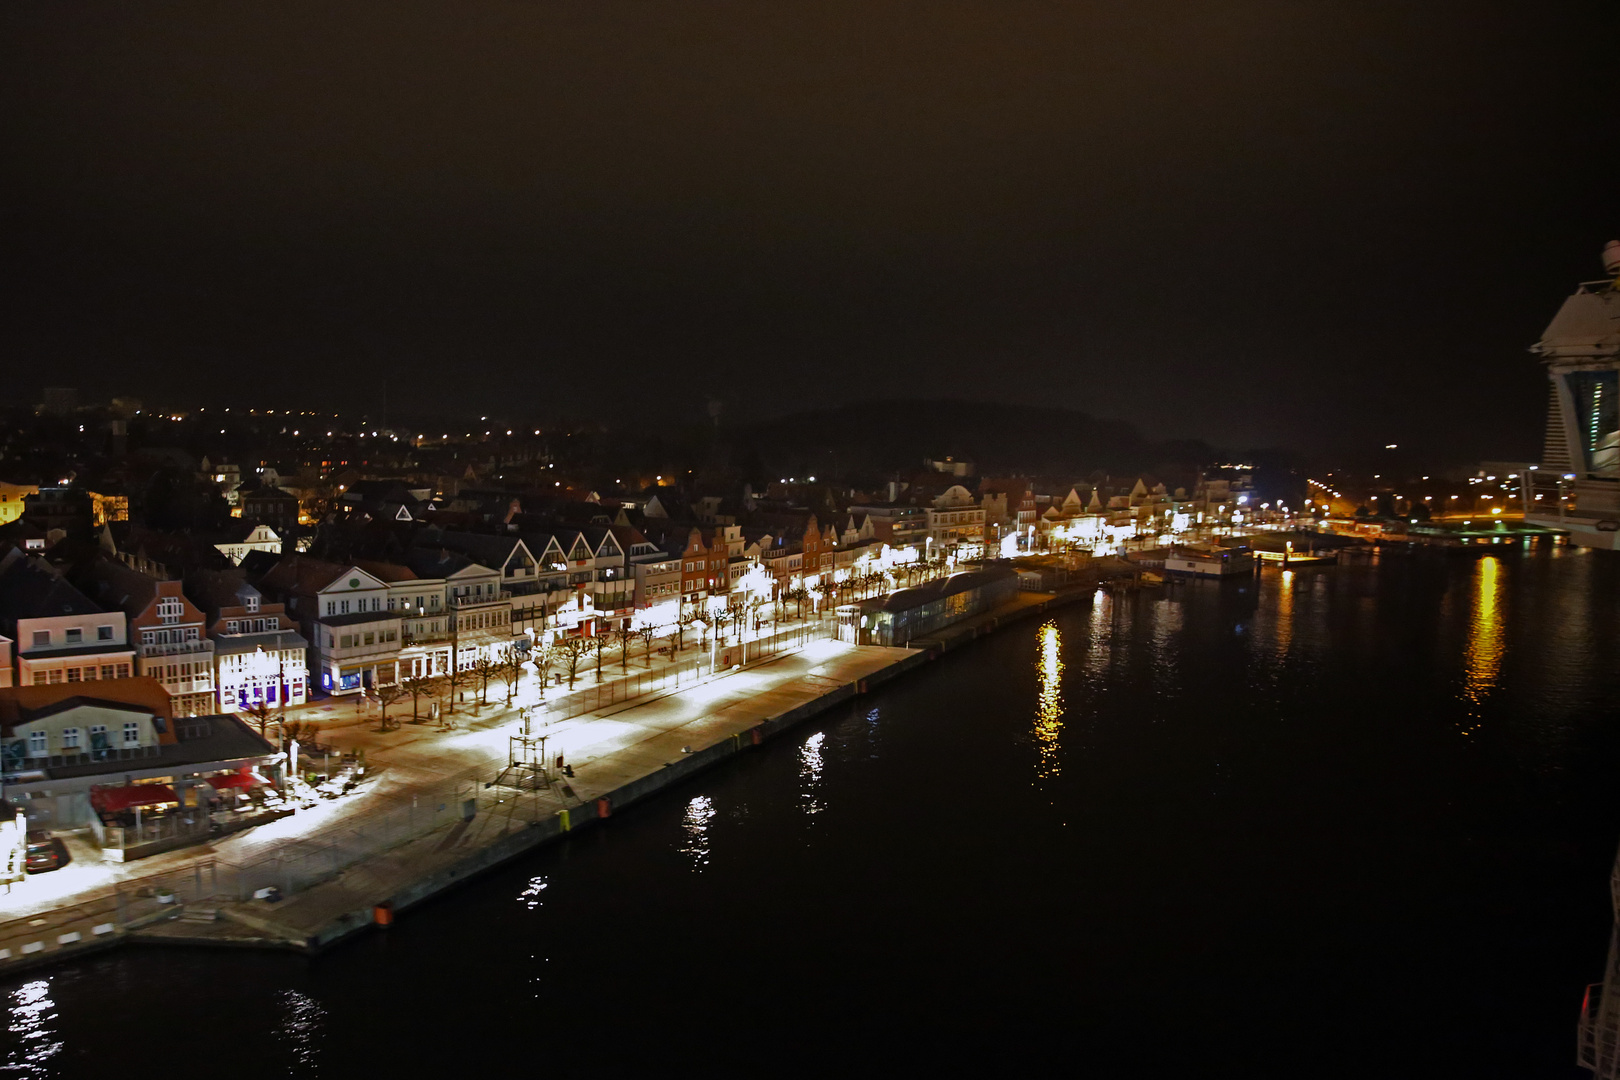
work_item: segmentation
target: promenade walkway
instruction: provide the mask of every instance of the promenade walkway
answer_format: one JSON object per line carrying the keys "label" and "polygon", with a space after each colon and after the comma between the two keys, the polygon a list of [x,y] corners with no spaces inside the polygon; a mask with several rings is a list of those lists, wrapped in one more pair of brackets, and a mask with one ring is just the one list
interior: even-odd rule
{"label": "promenade walkway", "polygon": [[[37,875],[0,900],[0,952],[11,947],[11,960],[38,938],[53,953],[60,937],[81,933],[81,939],[60,943],[72,947],[165,912],[150,896],[131,903],[142,882],[175,889],[182,897],[207,897],[209,906],[250,911],[247,922],[158,922],[142,930],[142,935],[192,940],[241,938],[243,944],[299,940],[333,913],[391,896],[396,886],[507,832],[590,802],[600,795],[735,734],[893,664],[906,651],[858,647],[823,638],[738,670],[536,728],[547,736],[549,756],[564,755],[575,771],[567,797],[560,784],[541,792],[484,787],[507,763],[508,737],[519,728],[519,709],[490,706],[466,728],[447,732],[408,723],[388,732],[378,731],[375,716],[327,726],[326,740],[336,751],[363,750],[373,778],[351,795],[319,804],[289,817],[213,842],[124,865],[83,859],[49,875]],[[329,866],[336,877],[274,904],[229,902],[261,884],[298,884],[282,868],[301,864],[318,872]],[[252,912],[272,912],[275,925],[262,934]],[[471,822],[461,822],[462,799],[473,798],[478,809]],[[240,880],[221,882],[222,868]]]}
{"label": "promenade walkway", "polygon": [[[407,907],[455,883],[667,786],[801,719],[1014,619],[1038,615],[1089,595],[1091,586],[1078,584],[1054,594],[1021,594],[990,613],[958,624],[913,650],[855,645],[819,638],[743,667],[563,720],[538,711],[536,733],[547,736],[547,761],[563,755],[575,774],[537,789],[493,783],[507,764],[508,741],[521,725],[518,707],[491,706],[456,730],[409,723],[381,732],[374,715],[323,724],[323,741],[340,751],[363,750],[370,776],[359,791],[213,843],[163,854],[131,865],[96,863],[30,879],[29,885],[58,880],[47,890],[22,889],[0,900],[0,970],[130,936],[155,941],[321,948],[371,924],[374,904]],[[282,891],[278,903],[250,898],[265,885]]]}
{"label": "promenade walkway", "polygon": [[[466,862],[471,852],[491,851],[490,865],[507,855],[498,841],[530,830],[535,822],[553,823],[559,811],[594,806],[595,800],[733,737],[885,669],[912,654],[908,650],[853,646],[821,640],[801,650],[675,693],[623,705],[605,714],[564,721],[547,728],[548,752],[564,755],[576,773],[568,782],[573,797],[563,794],[559,785],[539,791],[500,787],[483,800],[472,821],[456,820],[345,870],[341,875],[273,905],[251,902],[226,906],[227,918],[260,934],[299,944],[319,938],[349,915],[368,919],[372,904],[404,894]],[[391,768],[432,777],[431,761],[441,759],[440,743],[401,748],[391,756]],[[503,763],[507,730],[501,730],[499,757],[484,750],[486,768]],[[463,744],[467,753],[476,753],[475,732]],[[186,927],[176,926],[175,934],[194,937]],[[222,925],[219,934],[236,933]]]}

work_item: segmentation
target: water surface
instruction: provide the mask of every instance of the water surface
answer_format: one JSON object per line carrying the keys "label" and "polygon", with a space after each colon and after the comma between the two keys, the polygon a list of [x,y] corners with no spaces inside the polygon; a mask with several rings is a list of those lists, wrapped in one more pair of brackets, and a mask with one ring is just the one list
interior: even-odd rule
{"label": "water surface", "polygon": [[492,1072],[566,1076],[1058,1070],[1083,1076],[1295,1076],[1574,1077],[1575,1020],[1584,984],[1600,975],[1610,922],[1606,880],[1620,832],[1620,558],[1563,550],[1470,557],[1425,554],[1363,565],[1266,572],[1260,582],[1201,582],[1084,604],[1004,630],[653,801],[401,918],[396,927],[314,960],[274,954],[131,949],[0,986],[6,1029],[0,1076],[87,1077],[142,1061],[245,1077]]}

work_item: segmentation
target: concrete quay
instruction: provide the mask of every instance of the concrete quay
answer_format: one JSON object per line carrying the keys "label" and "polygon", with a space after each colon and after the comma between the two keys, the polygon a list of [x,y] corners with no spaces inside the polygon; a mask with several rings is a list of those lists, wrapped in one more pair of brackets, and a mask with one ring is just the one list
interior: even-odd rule
{"label": "concrete quay", "polygon": [[[907,649],[852,645],[824,639],[709,680],[626,702],[544,727],[550,757],[563,754],[576,775],[539,791],[500,786],[479,791],[476,813],[388,848],[278,902],[203,897],[165,907],[150,905],[152,916],[113,930],[101,905],[83,905],[82,921],[100,932],[25,955],[0,956],[0,974],[124,943],[285,949],[314,954],[374,926],[379,905],[394,915],[582,827],[588,827],[733,755],[745,752],[789,728],[1005,625],[1092,597],[1096,585],[1087,581],[1050,594],[1022,593],[993,611],[956,624]],[[482,724],[449,740],[410,734],[390,749],[387,787],[390,798],[429,788],[449,760],[476,754],[486,780],[500,768],[492,751],[503,748],[512,726]],[[250,830],[238,843],[273,849],[272,825],[260,839]],[[344,730],[361,739],[372,739],[358,726],[334,732],[338,743]]]}
{"label": "concrete quay", "polygon": [[821,641],[743,670],[658,698],[628,702],[617,709],[548,727],[553,751],[563,753],[576,772],[567,782],[570,793],[501,788],[501,801],[475,815],[402,844],[354,866],[330,880],[277,902],[233,901],[218,905],[219,921],[208,925],[168,923],[131,936],[134,940],[165,943],[269,945],[314,953],[372,926],[378,904],[399,913],[451,887],[684,780],[719,761],[758,745],[773,735],[929,660],[923,652]]}
{"label": "concrete quay", "polygon": [[[571,784],[576,797],[559,807],[548,792],[513,792],[500,810],[442,829],[353,867],[335,880],[273,905],[252,902],[222,905],[220,915],[252,933],[257,945],[273,940],[288,948],[314,953],[374,926],[377,905],[398,913],[576,829],[600,823],[612,813],[681,782],[724,759],[745,752],[807,719],[1008,624],[1092,597],[1095,585],[1083,583],[1052,594],[1021,594],[989,613],[957,624],[911,650],[821,642],[745,671],[653,701],[627,703],[621,710],[569,722],[585,741],[571,742],[563,724],[552,728],[577,772]],[[176,932],[167,927],[149,936],[155,940]]]}

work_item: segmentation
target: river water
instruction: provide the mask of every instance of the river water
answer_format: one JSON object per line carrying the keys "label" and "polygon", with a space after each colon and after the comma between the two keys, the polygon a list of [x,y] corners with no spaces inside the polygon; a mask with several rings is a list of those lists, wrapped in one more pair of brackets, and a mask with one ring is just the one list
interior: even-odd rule
{"label": "river water", "polygon": [[1620,558],[1562,548],[1537,554],[1388,556],[1379,563],[1265,572],[1259,582],[1197,582],[1084,604],[994,634],[644,805],[400,918],[395,927],[315,959],[269,953],[130,949],[0,986],[0,1076],[101,1077],[150,1068],[224,1076],[805,1074],[1059,1071],[1084,1076],[1574,1077],[1575,1020],[1585,983],[1600,976],[1610,923],[1607,882],[1620,824]]}

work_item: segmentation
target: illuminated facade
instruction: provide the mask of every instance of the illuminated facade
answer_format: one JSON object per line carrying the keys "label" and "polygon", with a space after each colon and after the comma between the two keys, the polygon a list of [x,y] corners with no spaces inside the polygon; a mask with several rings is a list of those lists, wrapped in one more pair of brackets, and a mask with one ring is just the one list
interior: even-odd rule
{"label": "illuminated facade", "polygon": [[307,642],[298,632],[280,603],[265,603],[261,594],[254,586],[218,575],[221,580],[215,593],[219,602],[207,633],[215,651],[215,675],[220,712],[233,713],[263,703],[277,708],[304,704],[308,695]]}
{"label": "illuminated facade", "polygon": [[1526,521],[1567,529],[1576,545],[1609,549],[1620,547],[1620,403],[1620,241],[1605,249],[1605,265],[1611,276],[1605,280],[1583,283],[1564,303],[1532,351],[1542,359],[1548,374],[1548,416],[1541,464],[1531,471]]}
{"label": "illuminated facade", "polygon": [[37,485],[21,485],[0,481],[0,525],[8,524],[21,517],[25,506],[25,500],[29,495],[38,495],[39,489]]}

